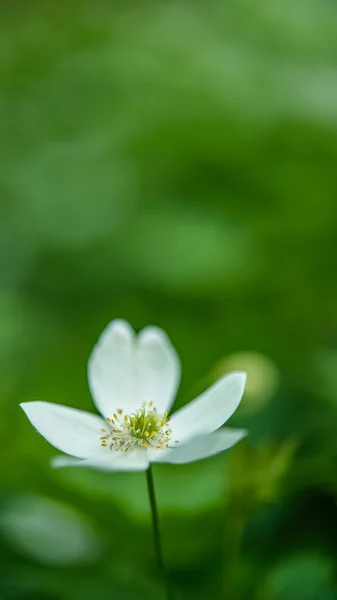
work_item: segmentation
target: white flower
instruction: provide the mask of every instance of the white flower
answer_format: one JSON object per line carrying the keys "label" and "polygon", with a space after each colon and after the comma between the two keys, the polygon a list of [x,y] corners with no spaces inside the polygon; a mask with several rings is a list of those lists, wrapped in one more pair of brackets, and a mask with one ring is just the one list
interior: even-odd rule
{"label": "white flower", "polygon": [[233,372],[223,377],[193,401],[168,417],[180,380],[180,365],[178,357],[167,336],[162,330],[154,327],[145,327],[137,337],[129,324],[122,320],[114,320],[106,327],[93,350],[88,362],[88,377],[90,389],[96,405],[103,417],[72,408],[40,401],[20,404],[31,423],[48,442],[67,455],[56,457],[53,462],[54,466],[81,466],[109,470],[146,470],[150,462],[187,463],[211,456],[231,447],[246,435],[246,430],[220,428],[234,412],[239,405],[244,389],[246,374],[239,372]]}

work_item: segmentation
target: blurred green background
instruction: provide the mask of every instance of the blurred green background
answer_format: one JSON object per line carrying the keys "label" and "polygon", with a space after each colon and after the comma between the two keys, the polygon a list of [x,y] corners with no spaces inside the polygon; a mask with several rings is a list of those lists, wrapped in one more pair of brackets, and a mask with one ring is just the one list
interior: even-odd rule
{"label": "blurred green background", "polygon": [[154,473],[159,504],[165,558],[176,587],[176,599],[273,600],[335,600],[337,596],[337,176],[337,4],[331,0],[149,1],[1,1],[0,29],[1,90],[0,101],[0,432],[1,436],[0,525],[0,600],[32,600],[161,599],[164,591],[155,570],[145,478],[142,474],[108,474],[74,469],[53,471],[48,464],[55,451],[35,432],[17,405],[22,401],[41,399],[94,411],[86,383],[86,359],[100,332],[112,318],[123,317],[137,329],[151,323],[166,329],[182,360],[183,376],[176,407],[187,402],[226,371],[236,368],[248,371],[247,393],[230,425],[248,427],[249,438],[225,454],[187,466],[155,466]]}

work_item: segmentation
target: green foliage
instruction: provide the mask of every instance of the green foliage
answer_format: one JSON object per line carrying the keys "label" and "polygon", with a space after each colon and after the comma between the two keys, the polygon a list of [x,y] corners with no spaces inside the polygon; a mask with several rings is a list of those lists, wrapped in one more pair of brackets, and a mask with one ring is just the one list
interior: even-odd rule
{"label": "green foliage", "polygon": [[273,600],[332,600],[337,597],[331,588],[331,582],[333,567],[332,561],[324,557],[306,556],[301,556],[289,557],[283,564],[276,566],[269,576],[269,581],[267,585],[270,589],[264,597]]}
{"label": "green foliage", "polygon": [[93,600],[97,598],[160,598],[164,590],[155,575],[145,482],[141,474],[105,474],[74,470],[54,471],[48,466],[54,450],[35,433],[18,408],[20,401],[39,399],[94,410],[86,384],[86,360],[94,342],[108,320],[123,316],[137,329],[151,322],[166,329],[182,360],[183,378],[176,405],[181,406],[228,369],[246,369],[249,376],[247,394],[231,424],[250,429],[248,441],[218,457],[191,465],[154,468],[166,559],[182,598],[224,598],[231,600],[336,600],[335,562],[337,431],[337,229],[336,225],[337,89],[334,67],[337,35],[336,5],[330,0],[193,2],[186,0],[112,3],[108,1],[1,2],[0,167],[0,405],[1,538],[0,600]]}
{"label": "green foliage", "polygon": [[101,549],[99,541],[90,527],[74,509],[53,500],[36,496],[22,496],[9,500],[9,506],[2,511],[0,526],[9,544],[23,553],[44,564],[61,565],[69,565],[98,559],[101,553]]}

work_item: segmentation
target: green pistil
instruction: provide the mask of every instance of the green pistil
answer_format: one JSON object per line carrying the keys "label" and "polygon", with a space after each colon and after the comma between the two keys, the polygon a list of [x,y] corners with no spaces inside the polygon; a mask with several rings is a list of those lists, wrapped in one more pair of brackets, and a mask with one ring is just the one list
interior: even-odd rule
{"label": "green pistil", "polygon": [[109,447],[110,451],[125,451],[132,450],[136,443],[146,449],[150,446],[159,449],[167,448],[170,440],[171,431],[168,424],[170,420],[167,412],[162,415],[158,414],[152,402],[142,404],[141,408],[129,415],[124,415],[123,421],[121,417],[123,410],[119,409],[113,414],[113,418],[106,418],[110,430],[102,429],[101,444],[102,447]]}
{"label": "green pistil", "polygon": [[147,440],[156,437],[165,423],[165,418],[163,421],[154,410],[147,412],[146,407],[142,407],[127,418],[126,424],[131,436],[140,440]]}

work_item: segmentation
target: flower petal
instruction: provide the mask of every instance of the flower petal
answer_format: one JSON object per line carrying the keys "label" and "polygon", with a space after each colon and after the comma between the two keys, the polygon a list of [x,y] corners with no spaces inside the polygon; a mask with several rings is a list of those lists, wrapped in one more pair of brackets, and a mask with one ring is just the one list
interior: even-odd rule
{"label": "flower petal", "polygon": [[52,458],[51,462],[51,466],[55,468],[74,467],[78,467],[78,466],[108,471],[141,471],[146,470],[149,466],[149,461],[146,452],[142,450],[135,449],[131,452],[125,453],[120,453],[107,451],[83,460],[80,460],[72,457],[59,455]]}
{"label": "flower petal", "polygon": [[100,413],[106,417],[111,417],[118,406],[128,407],[131,411],[137,408],[137,400],[134,395],[135,391],[135,333],[129,324],[123,320],[118,319],[111,322],[102,333],[90,356],[88,364],[88,382],[95,403]]}
{"label": "flower petal", "polygon": [[159,413],[168,412],[175,397],[180,379],[180,362],[177,354],[165,332],[157,327],[146,327],[140,333],[138,337],[138,370],[140,383],[139,388],[141,402],[153,402]]}
{"label": "flower petal", "polygon": [[84,459],[80,459],[66,455],[57,455],[52,458],[50,463],[53,468],[61,468],[66,467],[77,466],[81,463],[82,463]]}
{"label": "flower petal", "polygon": [[182,408],[172,415],[170,425],[172,432],[172,439],[183,442],[200,435],[205,435],[214,431],[224,424],[236,410],[243,395],[246,378],[246,374],[242,372],[234,372],[224,376],[202,394],[187,405]]}
{"label": "flower petal", "polygon": [[101,453],[79,462],[77,466],[86,467],[107,471],[145,471],[149,466],[149,461],[147,456],[147,452],[143,449],[135,448],[131,451],[123,453],[114,451],[105,453]]}
{"label": "flower petal", "polygon": [[67,454],[80,458],[87,458],[93,454],[97,453],[101,450],[100,443],[101,430],[105,425],[104,420],[99,416],[65,406],[39,401],[34,402],[28,402],[20,404],[25,413],[32,424],[43,437],[52,445]]}
{"label": "flower petal", "polygon": [[165,412],[173,401],[180,378],[180,366],[178,357],[167,336],[162,330],[154,327],[148,327],[142,330],[138,337],[126,322],[121,320],[115,320],[110,323],[101,335],[89,359],[88,368],[88,377],[90,389],[94,400],[100,412],[106,417],[111,417],[118,407],[129,413],[139,408],[143,402],[153,402],[159,412]]}
{"label": "flower petal", "polygon": [[149,458],[151,462],[156,462],[180,464],[192,462],[209,457],[230,448],[247,435],[248,431],[237,429],[223,428],[205,436],[201,436],[193,439],[184,444],[180,444],[175,448],[160,452],[153,450],[149,451]]}

